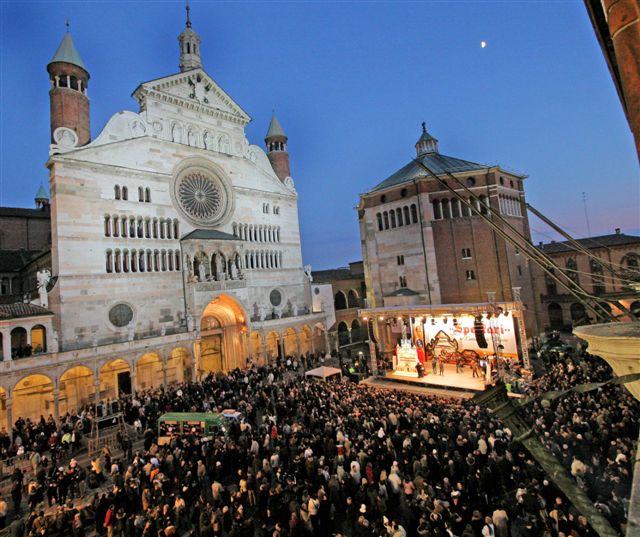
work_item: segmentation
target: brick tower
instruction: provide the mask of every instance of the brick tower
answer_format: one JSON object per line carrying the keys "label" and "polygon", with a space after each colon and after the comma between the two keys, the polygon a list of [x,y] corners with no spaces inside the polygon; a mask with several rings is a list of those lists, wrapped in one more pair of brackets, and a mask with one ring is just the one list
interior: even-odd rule
{"label": "brick tower", "polygon": [[272,166],[277,176],[282,180],[291,175],[290,174],[289,156],[287,150],[287,137],[274,113],[265,139],[267,150],[267,155]]}
{"label": "brick tower", "polygon": [[59,142],[54,135],[57,128],[64,127],[69,128],[75,132],[78,138],[77,146],[82,146],[90,142],[90,110],[87,89],[90,76],[83,62],[74,45],[68,29],[52,60],[47,66],[51,84],[50,95],[51,121],[51,136],[53,144]]}

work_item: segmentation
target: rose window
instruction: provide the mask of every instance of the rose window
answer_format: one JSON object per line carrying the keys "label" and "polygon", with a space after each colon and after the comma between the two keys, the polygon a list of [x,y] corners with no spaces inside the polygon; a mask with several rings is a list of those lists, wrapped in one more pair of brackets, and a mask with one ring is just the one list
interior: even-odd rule
{"label": "rose window", "polygon": [[177,190],[179,200],[182,207],[189,215],[198,220],[205,221],[212,219],[219,213],[222,207],[222,201],[223,195],[220,187],[209,177],[199,172],[195,172],[186,176],[181,180]]}

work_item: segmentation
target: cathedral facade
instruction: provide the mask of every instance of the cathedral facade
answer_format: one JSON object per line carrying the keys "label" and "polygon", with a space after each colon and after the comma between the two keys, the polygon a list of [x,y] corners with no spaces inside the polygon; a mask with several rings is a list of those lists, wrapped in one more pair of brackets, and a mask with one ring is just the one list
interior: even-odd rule
{"label": "cathedral facade", "polygon": [[[3,331],[5,371],[0,382],[11,414],[29,417],[63,412],[94,398],[113,397],[121,392],[202,377],[209,373],[245,366],[247,357],[262,364],[281,356],[326,350],[325,313],[311,311],[310,268],[302,265],[296,188],[290,174],[286,135],[274,114],[265,139],[266,151],[248,141],[244,130],[251,117],[201,68],[200,39],[187,16],[187,26],[179,37],[180,72],[140,84],[133,93],[139,110],[116,112],[94,140],[90,139],[88,86],[91,77],[68,32],[49,65],[51,116],[51,141],[48,163],[51,198],[51,271],[43,276],[46,295],[41,306],[54,314],[42,356],[12,360],[8,348],[14,346],[13,332]],[[32,394],[31,402],[16,413],[15,398]],[[37,376],[24,386],[24,378],[37,371]]]}

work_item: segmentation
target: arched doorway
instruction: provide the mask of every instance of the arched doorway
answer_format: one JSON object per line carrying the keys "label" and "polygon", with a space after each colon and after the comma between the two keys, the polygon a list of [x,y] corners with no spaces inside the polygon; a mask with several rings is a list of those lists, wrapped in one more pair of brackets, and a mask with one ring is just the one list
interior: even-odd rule
{"label": "arched doorway", "polygon": [[223,294],[218,296],[207,305],[202,314],[200,323],[201,327],[199,372],[200,376],[219,371],[227,371],[244,366],[248,349],[243,344],[242,338],[246,328],[246,314],[238,301],[229,295]]}
{"label": "arched doorway", "polygon": [[582,325],[589,324],[589,320],[587,316],[585,306],[581,303],[572,303],[570,309],[572,322],[574,326],[578,326]]}
{"label": "arched doorway", "polygon": [[279,335],[275,332],[271,332],[267,335],[266,342],[267,363],[272,363],[279,355],[280,351],[279,340]]}
{"label": "arched doorway", "polygon": [[250,354],[256,363],[263,365],[262,346],[262,337],[260,333],[255,331],[250,334]]}
{"label": "arched doorway", "polygon": [[300,339],[300,350],[301,354],[305,355],[311,351],[311,338],[312,336],[310,327],[308,325],[304,325],[301,329],[299,337]]}
{"label": "arched doorway", "polygon": [[344,322],[340,322],[338,326],[338,342],[339,346],[347,345],[350,343],[349,336],[349,332],[347,324]]}
{"label": "arched doorway", "polygon": [[60,377],[59,392],[59,410],[61,417],[68,412],[79,411],[82,406],[91,403],[95,400],[95,388],[94,375],[91,369],[85,366],[77,366],[69,369]]}
{"label": "arched doorway", "polygon": [[351,338],[352,342],[358,342],[362,341],[363,337],[362,336],[362,331],[360,323],[358,319],[354,319],[351,324]]}
{"label": "arched doorway", "polygon": [[550,303],[548,306],[548,311],[549,325],[552,330],[558,330],[563,328],[564,324],[562,307],[556,303]]}
{"label": "arched doorway", "polygon": [[127,362],[122,359],[114,359],[104,365],[100,371],[100,398],[104,399],[108,398],[112,399],[116,398],[121,394],[130,394],[132,390],[131,381],[131,371]]}
{"label": "arched doorway", "polygon": [[188,349],[182,347],[172,349],[166,364],[167,376],[167,384],[179,384],[193,380],[192,373],[191,357]]}
{"label": "arched doorway", "polygon": [[348,290],[347,303],[348,308],[357,308],[359,305],[359,298],[357,292],[353,289]]}
{"label": "arched doorway", "polygon": [[334,301],[334,306],[336,310],[347,309],[347,301],[346,296],[343,291],[339,291],[335,294]]}
{"label": "arched doorway", "polygon": [[31,345],[33,354],[38,354],[47,352],[46,339],[46,330],[44,326],[40,325],[35,325],[31,330]]}
{"label": "arched doorway", "polygon": [[11,353],[13,358],[20,358],[32,355],[31,354],[31,350],[28,345],[27,331],[22,327],[17,327],[12,330],[10,334],[11,338]]}
{"label": "arched doorway", "polygon": [[36,374],[25,377],[17,383],[13,390],[13,401],[12,414],[14,421],[20,417],[34,421],[38,420],[41,415],[46,417],[54,414],[53,395],[53,382],[49,377],[41,374]]}
{"label": "arched doorway", "polygon": [[144,390],[145,389],[158,387],[163,385],[164,380],[163,365],[161,357],[157,353],[151,352],[152,353],[147,353],[140,357],[136,365],[136,389]]}
{"label": "arched doorway", "polygon": [[292,356],[297,355],[298,349],[297,334],[293,328],[289,328],[285,331],[284,338],[285,356]]}

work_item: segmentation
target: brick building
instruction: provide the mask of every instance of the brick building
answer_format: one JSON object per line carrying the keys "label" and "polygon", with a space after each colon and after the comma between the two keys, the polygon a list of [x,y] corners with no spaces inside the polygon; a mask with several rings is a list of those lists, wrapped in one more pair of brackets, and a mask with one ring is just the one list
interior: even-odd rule
{"label": "brick building", "polygon": [[331,291],[335,313],[335,323],[330,328],[330,334],[334,343],[333,348],[340,350],[359,350],[368,339],[366,327],[358,315],[358,309],[365,307],[366,289],[363,261],[349,262],[349,266],[332,269],[313,271],[313,288],[323,284],[331,285]]}
{"label": "brick building", "polygon": [[525,237],[530,238],[528,218],[523,206],[525,176],[508,171],[498,166],[488,166],[439,153],[438,140],[429,134],[423,123],[423,131],[416,145],[417,160],[430,170],[430,174],[414,160],[360,196],[358,210],[367,293],[370,308],[417,305],[473,303],[486,302],[491,291],[498,301],[518,300],[518,289],[524,307],[527,333],[537,333],[534,295],[528,259],[505,241],[471,209],[439,182],[443,180],[469,200],[465,187],[480,199],[470,202],[488,218],[498,213]]}
{"label": "brick building", "polygon": [[42,185],[35,197],[35,208],[0,207],[0,302],[11,302],[22,298],[24,294],[33,294],[36,289],[36,271],[51,267],[50,249],[51,245],[51,217],[49,199]]}
{"label": "brick building", "polygon": [[[637,318],[640,318],[640,294],[630,286],[635,282],[640,282],[640,237],[622,233],[619,228],[612,234],[576,240],[581,246],[613,268],[614,274],[585,253],[581,252],[567,241],[559,242],[540,243],[538,248],[550,257],[577,283],[594,296],[601,298],[601,305],[616,315],[622,315],[621,311],[611,304],[611,301],[618,301]],[[533,272],[536,290],[540,293],[539,325],[546,330],[568,330],[573,327],[598,321],[584,306],[538,267],[534,265]]]}

